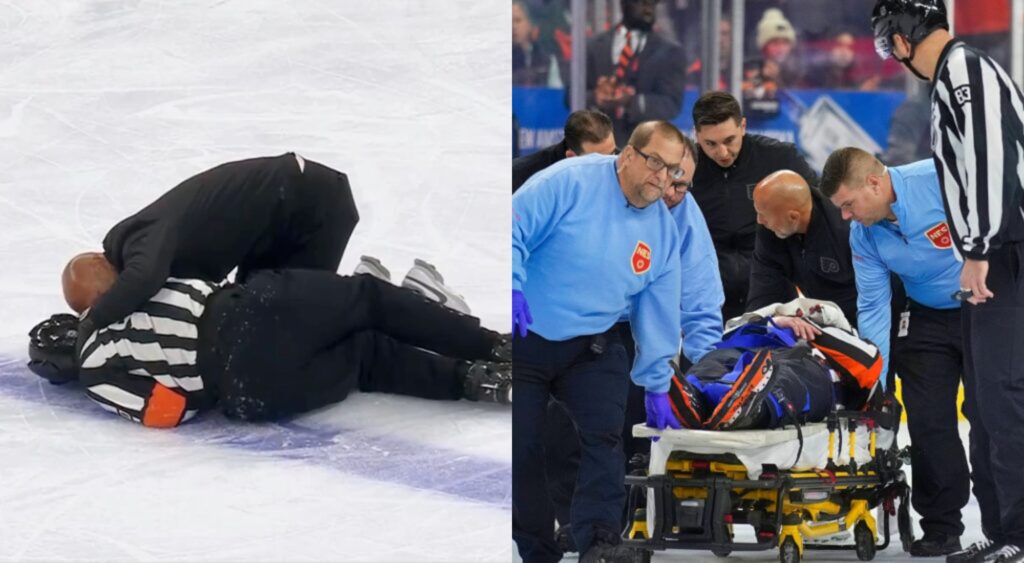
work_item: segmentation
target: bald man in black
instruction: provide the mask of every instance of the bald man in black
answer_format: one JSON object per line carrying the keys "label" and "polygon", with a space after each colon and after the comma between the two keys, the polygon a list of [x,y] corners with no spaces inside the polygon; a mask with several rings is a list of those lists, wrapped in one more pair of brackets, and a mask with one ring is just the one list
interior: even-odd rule
{"label": "bald man in black", "polygon": [[290,152],[281,156],[250,159],[227,163],[189,178],[134,215],[115,225],[103,240],[104,255],[119,273],[114,285],[87,313],[84,334],[125,318],[152,297],[170,277],[191,278],[219,282],[238,266],[237,280],[242,280],[255,269],[304,268],[335,272],[359,217],[346,175]]}
{"label": "bald man in black", "polygon": [[804,177],[792,170],[780,170],[767,176],[756,185],[753,192],[753,201],[758,223],[751,269],[750,286],[746,307],[750,311],[777,302],[787,302],[797,297],[797,287],[807,297],[836,302],[852,326],[856,326],[856,288],[849,241],[849,222],[842,219],[839,210],[808,184]]}

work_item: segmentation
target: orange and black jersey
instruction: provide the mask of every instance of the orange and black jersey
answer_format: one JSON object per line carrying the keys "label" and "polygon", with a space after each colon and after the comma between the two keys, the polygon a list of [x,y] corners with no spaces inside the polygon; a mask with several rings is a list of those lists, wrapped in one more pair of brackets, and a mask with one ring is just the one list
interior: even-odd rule
{"label": "orange and black jersey", "polygon": [[153,427],[173,427],[193,417],[198,411],[211,405],[214,400],[198,369],[199,323],[208,298],[219,286],[205,281],[170,278],[155,295],[140,308],[120,321],[99,329],[88,338],[82,349],[80,379],[89,397],[106,409],[132,421]]}

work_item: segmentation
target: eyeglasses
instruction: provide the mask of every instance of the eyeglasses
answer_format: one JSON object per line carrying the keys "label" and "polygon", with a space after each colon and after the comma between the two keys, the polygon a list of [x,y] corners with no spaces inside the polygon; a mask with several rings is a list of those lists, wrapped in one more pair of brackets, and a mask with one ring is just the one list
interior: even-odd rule
{"label": "eyeglasses", "polygon": [[687,193],[692,186],[692,182],[686,181],[678,181],[670,183],[670,186],[678,193]]}
{"label": "eyeglasses", "polygon": [[[651,171],[657,172],[666,168],[667,164],[658,157],[646,154],[634,145],[630,145],[637,153],[645,159],[646,165]],[[668,169],[668,177],[675,182],[681,180],[684,175],[683,171],[679,166]]]}

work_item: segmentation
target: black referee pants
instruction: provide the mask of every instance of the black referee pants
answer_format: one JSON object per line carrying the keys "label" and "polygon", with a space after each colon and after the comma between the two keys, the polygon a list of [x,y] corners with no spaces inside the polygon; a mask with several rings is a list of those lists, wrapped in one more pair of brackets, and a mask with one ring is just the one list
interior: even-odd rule
{"label": "black referee pants", "polygon": [[344,277],[328,272],[312,270],[265,270],[252,273],[246,283],[219,290],[210,300],[201,329],[201,370],[214,381],[221,408],[230,417],[251,420],[275,419],[342,401],[352,390],[395,393],[431,399],[457,400],[463,396],[462,379],[456,367],[460,360],[487,359],[499,335],[481,328],[478,319],[452,311],[413,292],[366,275]]}
{"label": "black referee pants", "polygon": [[986,284],[996,297],[983,304],[963,306],[963,331],[966,348],[965,414],[970,422],[970,455],[974,493],[979,503],[983,531],[990,540],[1009,542],[1024,548],[1024,243],[1017,242],[1004,245],[989,256],[989,269]]}
{"label": "black referee pants", "polygon": [[970,479],[965,450],[959,435],[956,402],[964,361],[960,308],[945,310],[933,309],[908,300],[909,322],[907,336],[893,338],[893,363],[902,383],[902,396],[907,415],[911,457],[913,507],[922,517],[920,524],[924,533],[960,536],[964,530],[960,512],[969,500]]}

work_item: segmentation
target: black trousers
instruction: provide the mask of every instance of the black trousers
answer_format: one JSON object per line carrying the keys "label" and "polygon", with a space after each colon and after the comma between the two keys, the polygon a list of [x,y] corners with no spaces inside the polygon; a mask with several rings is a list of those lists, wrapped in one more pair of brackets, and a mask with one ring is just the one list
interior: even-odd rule
{"label": "black trousers", "polygon": [[1009,542],[1024,548],[1024,243],[1012,243],[995,250],[989,257],[988,287],[996,297],[981,305],[966,304],[963,308],[963,337],[966,345],[965,396],[964,412],[970,423],[970,455],[974,493],[979,503],[983,531],[990,540]]}
{"label": "black trousers", "polygon": [[[513,348],[513,381],[516,391],[516,399],[513,404],[513,536],[524,563],[557,562],[562,556],[554,541],[552,505],[548,498],[544,459],[544,429],[549,400],[553,397],[565,406],[578,430],[580,448],[579,467],[570,513],[573,538],[583,554],[596,539],[615,541],[619,537],[622,506],[625,501],[623,452],[621,435],[629,375],[629,364],[617,331],[613,328],[599,338],[585,336],[559,342],[547,340],[533,333],[524,338],[515,340]],[[600,348],[593,346],[597,340],[601,341]]]}
{"label": "black trousers", "polygon": [[733,248],[718,252],[719,267],[725,300],[722,309],[723,320],[727,321],[732,318],[742,315],[747,309],[747,298],[749,294],[752,250]]}
{"label": "black trousers", "polygon": [[969,473],[965,451],[959,434],[956,401],[964,363],[960,308],[941,310],[930,308],[908,300],[909,322],[907,336],[893,338],[893,364],[902,382],[902,399],[906,409],[911,453],[912,487],[912,506],[922,517],[920,524],[923,532],[960,536],[964,530],[960,512],[969,500]]}
{"label": "black trousers", "polygon": [[[553,399],[549,403],[544,431],[545,464],[547,475],[549,495],[554,507],[555,518],[561,526],[570,523],[570,509],[576,484],[580,457],[580,446],[575,425],[563,403]],[[650,451],[650,441],[632,438],[633,425],[646,422],[645,389],[629,381],[622,433],[623,450],[627,472],[629,461],[637,454],[647,455]],[[631,367],[635,359],[635,343],[629,324],[625,322],[615,325],[627,356],[627,363]]]}
{"label": "black trousers", "polygon": [[273,238],[262,244],[255,244],[239,265],[236,280],[244,281],[252,271],[267,269],[313,269],[337,272],[342,257],[359,218],[350,185],[345,174],[313,161],[306,160],[304,170],[281,195],[280,208],[272,229],[277,231]]}
{"label": "black trousers", "polygon": [[221,407],[229,417],[251,420],[275,419],[342,401],[354,388],[366,392],[386,392],[426,398],[456,400],[462,397],[462,380],[456,368],[459,361],[488,358],[498,334],[481,328],[478,319],[452,311],[413,292],[365,275],[346,277],[318,270],[266,270],[253,272],[245,283],[220,290],[209,300],[200,331],[200,369],[214,382]]}

